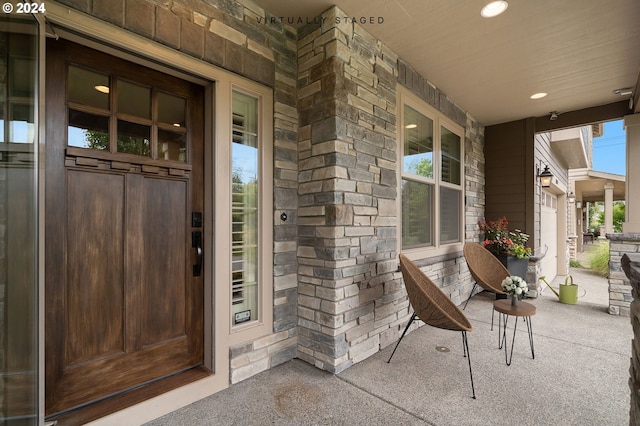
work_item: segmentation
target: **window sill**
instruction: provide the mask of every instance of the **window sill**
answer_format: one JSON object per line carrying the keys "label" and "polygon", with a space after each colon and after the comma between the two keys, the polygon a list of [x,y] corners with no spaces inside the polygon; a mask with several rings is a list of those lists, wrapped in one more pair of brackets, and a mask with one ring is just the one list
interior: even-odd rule
{"label": "window sill", "polygon": [[410,248],[412,249],[401,250],[402,254],[403,254],[412,261],[416,261],[424,259],[430,259],[436,257],[443,257],[441,256],[450,257],[447,255],[457,254],[462,252],[464,244],[463,242],[458,242],[439,247]]}

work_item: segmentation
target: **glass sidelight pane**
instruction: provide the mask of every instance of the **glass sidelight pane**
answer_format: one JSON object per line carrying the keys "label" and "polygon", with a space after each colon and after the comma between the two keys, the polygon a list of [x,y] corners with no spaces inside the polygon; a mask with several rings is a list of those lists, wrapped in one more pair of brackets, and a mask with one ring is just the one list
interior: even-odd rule
{"label": "glass sidelight pane", "polygon": [[105,110],[109,110],[109,97],[110,89],[109,78],[107,75],[75,66],[70,65],[68,72],[68,101],[98,108]]}
{"label": "glass sidelight pane", "polygon": [[26,143],[33,144],[35,139],[35,132],[33,112],[33,106],[28,104],[10,104],[9,131],[9,142],[18,143]]}
{"label": "glass sidelight pane", "polygon": [[433,245],[433,224],[434,195],[433,185],[409,180],[402,180],[402,249],[407,248]]}
{"label": "glass sidelight pane", "polygon": [[258,297],[259,293],[258,270],[258,206],[259,202],[258,183],[258,166],[259,154],[257,133],[258,111],[258,99],[235,91],[233,97],[232,140],[232,259],[232,323],[237,324],[258,318]]}
{"label": "glass sidelight pane", "polygon": [[5,142],[5,120],[4,109],[5,111],[4,104],[4,98],[1,94],[0,97],[0,143]]}
{"label": "glass sidelight pane", "polygon": [[118,109],[118,113],[128,114],[147,119],[151,119],[151,88],[120,80],[117,83],[118,89],[117,99]]}
{"label": "glass sidelight pane", "polygon": [[10,72],[10,82],[9,93],[11,97],[33,97],[35,70],[35,63],[33,59],[23,58],[14,58],[16,57],[10,59],[10,64],[9,68]]}
{"label": "glass sidelight pane", "polygon": [[109,117],[96,115],[71,109],[69,111],[68,140],[66,145],[70,146],[102,150],[109,150]]}
{"label": "glass sidelight pane", "polygon": [[142,125],[122,120],[118,120],[117,148],[117,152],[145,156],[149,157],[151,155],[150,132],[150,126]]}
{"label": "glass sidelight pane", "polygon": [[186,134],[159,129],[158,132],[158,159],[186,162]]}
{"label": "glass sidelight pane", "polygon": [[36,87],[38,76],[38,26],[31,16],[24,16],[13,13],[4,15],[9,24],[0,27],[0,139],[0,189],[0,392],[0,425],[38,425],[38,378],[43,374],[38,371],[38,204],[38,151],[34,147],[38,133],[37,110],[38,101]]}

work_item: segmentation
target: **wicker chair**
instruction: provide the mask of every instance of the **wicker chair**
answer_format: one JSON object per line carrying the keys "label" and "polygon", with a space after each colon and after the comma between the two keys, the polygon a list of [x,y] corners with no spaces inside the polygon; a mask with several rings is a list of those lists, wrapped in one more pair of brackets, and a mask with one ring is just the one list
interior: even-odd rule
{"label": "wicker chair", "polygon": [[400,255],[401,270],[410,303],[414,311],[410,319],[387,362],[389,363],[402,339],[415,319],[418,318],[428,325],[438,328],[462,332],[463,354],[468,361],[472,390],[472,398],[476,398],[466,331],[472,331],[472,325],[465,316],[451,300],[412,262],[405,255]]}
{"label": "wicker chair", "polygon": [[[511,275],[507,269],[494,255],[479,244],[473,242],[469,242],[464,244],[463,252],[468,266],[475,283],[463,309],[465,309],[477,286],[480,285],[483,289],[496,294],[496,296],[505,294],[502,290],[501,284],[504,279]],[[492,330],[493,326],[493,308],[492,310]]]}

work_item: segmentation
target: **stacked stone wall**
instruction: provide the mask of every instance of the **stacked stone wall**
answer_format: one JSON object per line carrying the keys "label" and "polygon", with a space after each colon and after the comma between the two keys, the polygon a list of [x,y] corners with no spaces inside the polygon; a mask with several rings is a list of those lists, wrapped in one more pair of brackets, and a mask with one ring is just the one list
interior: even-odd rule
{"label": "stacked stone wall", "polygon": [[[630,304],[630,320],[632,327],[634,337],[631,342],[630,378],[628,383],[630,390],[630,425],[635,425],[640,424],[640,318],[640,253],[636,252],[630,252],[622,255],[621,260],[621,267],[629,281],[632,288],[632,294],[633,300]],[[640,234],[635,235],[640,239]]]}
{"label": "stacked stone wall", "polygon": [[[273,333],[256,341],[230,348],[230,371],[232,384],[295,357],[297,342],[297,180],[298,170],[297,147],[298,115],[296,107],[296,45],[297,31],[250,1],[220,0],[203,1],[185,0],[130,0],[122,1],[58,0],[58,2],[124,29],[180,51],[186,55],[200,59],[272,88],[274,92],[274,306]],[[286,222],[279,219],[281,212],[287,214]]]}
{"label": "stacked stone wall", "polygon": [[323,369],[338,372],[378,351],[388,325],[399,321],[398,311],[406,312],[408,304],[397,274],[396,242],[396,104],[397,56],[360,27],[351,23],[336,23],[335,17],[344,15],[335,7],[324,13],[318,24],[307,26],[300,32],[298,42],[298,106],[300,115],[299,152],[299,292],[298,307],[299,343],[298,356]]}
{"label": "stacked stone wall", "polygon": [[[298,107],[300,115],[299,148],[299,286],[298,311],[299,339],[298,356],[310,363],[332,372],[339,372],[396,341],[410,314],[410,307],[397,265],[398,187],[396,86],[401,83],[465,128],[465,158],[467,202],[466,221],[465,238],[478,240],[477,222],[484,214],[484,178],[483,127],[458,107],[358,24],[336,22],[335,16],[345,16],[336,7],[323,14],[316,24],[308,25],[298,32]],[[470,293],[473,283],[461,252],[422,260],[418,264],[459,305]]]}
{"label": "stacked stone wall", "polygon": [[621,259],[624,254],[631,254],[640,253],[640,234],[628,233],[618,233],[614,234],[606,234],[607,239],[609,239],[609,297],[609,313],[615,315],[630,316],[631,312],[631,303],[634,299],[631,283],[623,271],[621,264]]}

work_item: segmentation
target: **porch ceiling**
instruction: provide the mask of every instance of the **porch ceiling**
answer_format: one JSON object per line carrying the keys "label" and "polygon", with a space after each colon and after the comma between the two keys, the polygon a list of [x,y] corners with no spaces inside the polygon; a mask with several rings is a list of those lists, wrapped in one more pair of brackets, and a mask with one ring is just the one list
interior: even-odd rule
{"label": "porch ceiling", "polygon": [[555,155],[564,165],[567,169],[586,168],[591,166],[587,153],[587,148],[582,136],[581,128],[572,128],[551,132],[551,141],[550,145],[552,151]]}
{"label": "porch ceiling", "polygon": [[576,199],[585,202],[605,201],[605,185],[609,182],[613,184],[613,201],[625,200],[626,192],[625,194],[626,181],[624,176],[617,175],[593,171],[590,171],[575,180],[575,189]]}
{"label": "porch ceiling", "polygon": [[[552,111],[565,112],[611,103],[630,98],[613,94],[614,89],[637,86],[640,67],[640,0],[603,1],[599,0],[510,0],[507,12],[489,20],[480,16],[480,8],[490,0],[455,1],[440,0],[254,0],[257,4],[277,17],[313,19],[334,4],[350,17],[382,17],[385,22],[362,25],[373,35],[382,41],[461,107],[485,125],[547,115]],[[538,92],[548,92],[548,97],[532,101],[529,96]]]}

